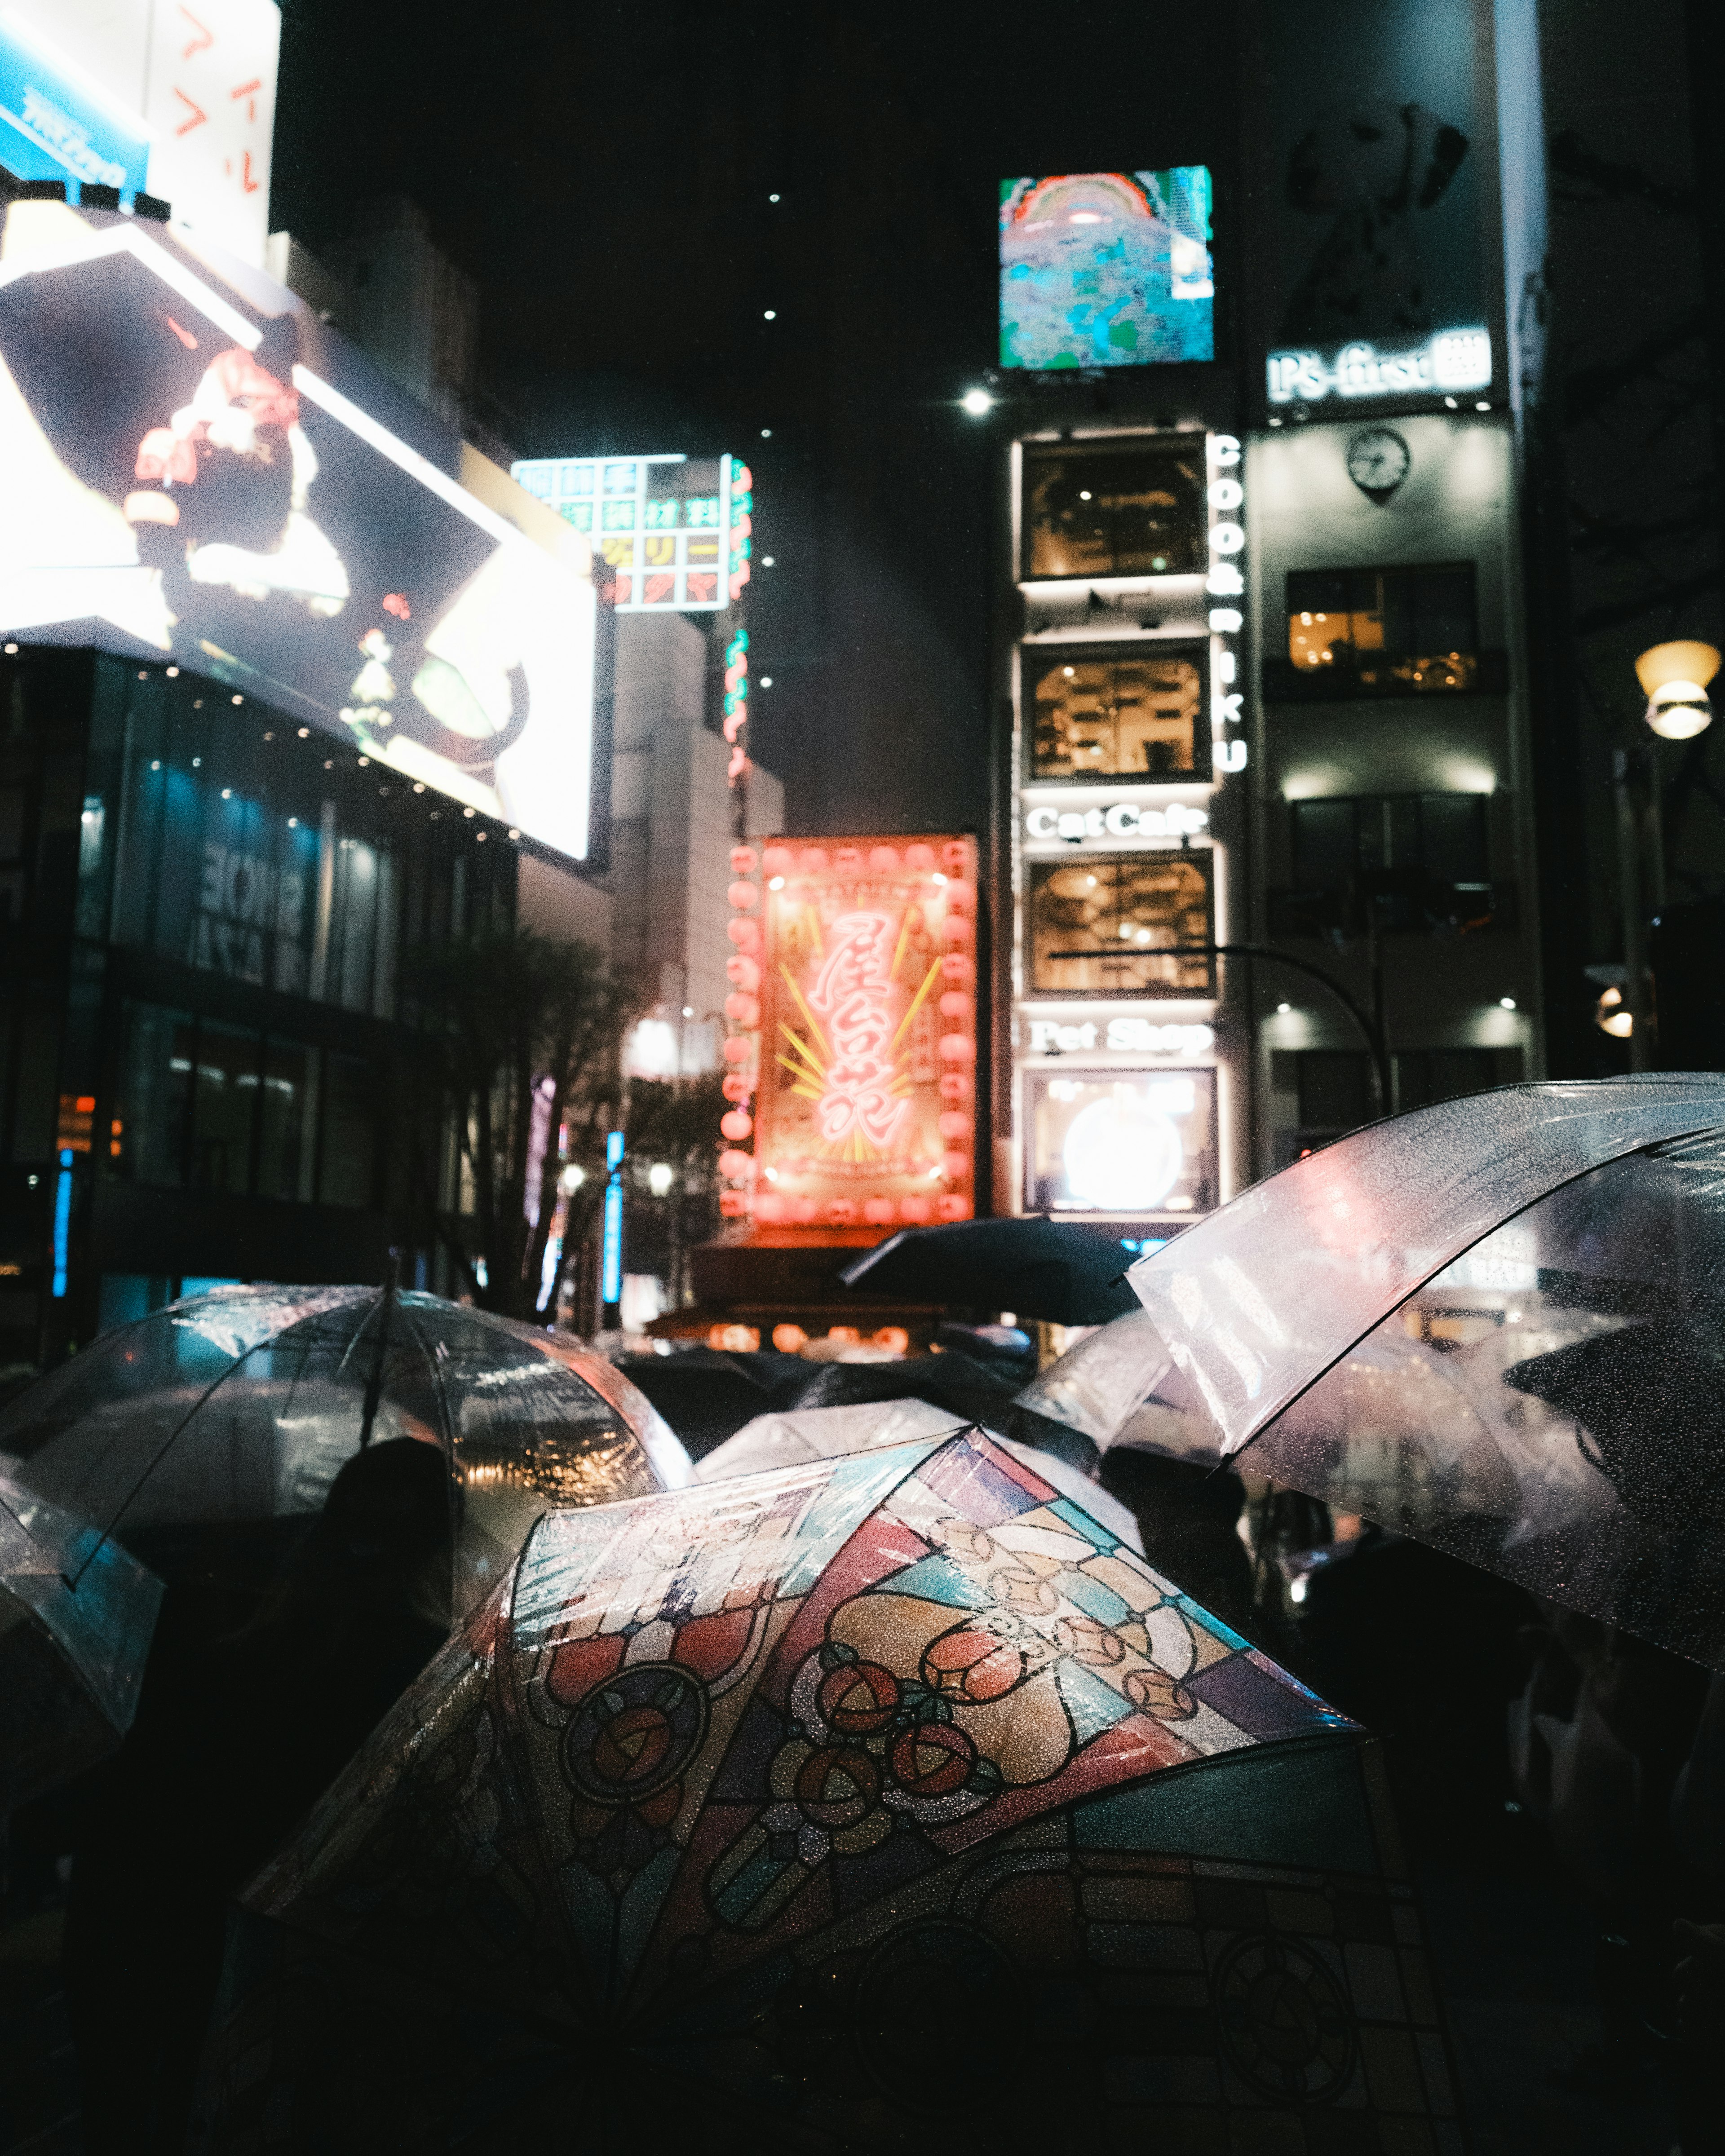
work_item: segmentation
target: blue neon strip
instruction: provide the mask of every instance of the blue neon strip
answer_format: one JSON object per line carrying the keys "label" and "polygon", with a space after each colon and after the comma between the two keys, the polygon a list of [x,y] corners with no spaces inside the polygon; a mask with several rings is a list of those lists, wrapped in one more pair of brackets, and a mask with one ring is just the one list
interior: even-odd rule
{"label": "blue neon strip", "polygon": [[64,1149],[59,1153],[60,1168],[57,1181],[53,1237],[54,1268],[52,1293],[55,1299],[63,1299],[67,1292],[70,1211],[72,1194],[71,1150]]}
{"label": "blue neon strip", "polygon": [[623,1194],[620,1182],[614,1180],[606,1191],[603,1219],[602,1264],[602,1301],[608,1305],[618,1305],[621,1301],[622,1261]]}
{"label": "blue neon strip", "polygon": [[607,1137],[606,1166],[608,1171],[615,1171],[620,1165],[624,1156],[624,1132],[613,1130]]}

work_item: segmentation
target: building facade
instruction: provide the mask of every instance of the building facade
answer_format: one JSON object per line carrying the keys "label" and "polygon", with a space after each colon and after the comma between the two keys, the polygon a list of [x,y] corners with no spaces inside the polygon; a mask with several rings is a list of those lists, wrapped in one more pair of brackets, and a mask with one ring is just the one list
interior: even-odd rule
{"label": "building facade", "polygon": [[86,651],[13,648],[0,657],[0,828],[8,919],[0,949],[0,1121],[8,1197],[0,1260],[0,1363],[50,1362],[105,1327],[214,1280],[376,1280],[397,1244],[410,1280],[446,1285],[439,1253],[408,1240],[442,1196],[446,1163],[425,1155],[399,1109],[415,1046],[403,968],[414,949],[513,917],[518,859],[505,830],[388,773],[206,677]]}
{"label": "building facade", "polygon": [[1134,1249],[1155,1245],[1258,1178],[1374,1116],[1543,1073],[1546,1062],[1535,814],[1538,716],[1525,609],[1523,497],[1539,386],[1543,208],[1538,62],[1521,0],[1441,0],[1407,21],[1350,0],[1323,18],[1267,0],[1246,17],[1253,58],[1242,160],[1217,142],[1223,208],[1206,165],[1001,182],[1001,365],[988,378],[1004,426],[996,646],[994,1209],[1092,1220]]}

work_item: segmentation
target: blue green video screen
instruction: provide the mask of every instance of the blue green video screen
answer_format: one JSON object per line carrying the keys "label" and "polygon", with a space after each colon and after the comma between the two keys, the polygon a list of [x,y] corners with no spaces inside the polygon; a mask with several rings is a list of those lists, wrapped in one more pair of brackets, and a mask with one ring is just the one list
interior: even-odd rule
{"label": "blue green video screen", "polygon": [[1002,181],[1000,187],[1000,365],[1031,371],[1082,370],[1209,360],[1214,357],[1210,171],[1196,164],[1156,171],[1075,174]]}

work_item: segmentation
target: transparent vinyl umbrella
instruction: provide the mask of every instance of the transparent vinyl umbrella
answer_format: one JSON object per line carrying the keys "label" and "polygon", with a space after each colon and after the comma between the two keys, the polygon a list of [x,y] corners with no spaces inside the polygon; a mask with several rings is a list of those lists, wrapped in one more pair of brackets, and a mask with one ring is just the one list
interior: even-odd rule
{"label": "transparent vinyl umbrella", "polygon": [[339,1286],[230,1288],[185,1301],[106,1337],[22,1394],[0,1414],[0,1468],[27,1491],[77,1514],[172,1583],[191,1571],[231,1589],[242,1604],[320,1509],[336,1473],[362,1444],[408,1439],[439,1445],[450,1465],[454,1613],[458,1616],[488,1591],[540,1512],[680,1486],[692,1474],[685,1451],[656,1411],[611,1365],[568,1339],[419,1292]]}
{"label": "transparent vinyl umbrella", "polygon": [[103,1542],[96,1527],[0,1476],[0,1816],[69,1781],[114,1749],[132,1723],[162,1595],[161,1583],[116,1541]]}
{"label": "transparent vinyl umbrella", "polygon": [[1029,1404],[1076,1423],[1101,1442],[1150,1441],[1146,1412],[1172,1403],[1187,1456],[1248,1457],[1257,1472],[1440,1548],[1539,1593],[1725,1671],[1725,1078],[1703,1074],[1511,1088],[1422,1111],[1359,1132],[1251,1190],[1131,1271],[1144,1312],[1081,1343],[1082,1363],[1045,1373]]}

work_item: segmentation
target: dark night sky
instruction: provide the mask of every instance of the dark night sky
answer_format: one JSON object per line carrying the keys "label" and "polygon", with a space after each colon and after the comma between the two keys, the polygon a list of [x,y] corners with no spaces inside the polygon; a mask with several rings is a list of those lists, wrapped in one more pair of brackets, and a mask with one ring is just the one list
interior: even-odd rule
{"label": "dark night sky", "polygon": [[1061,35],[1045,9],[976,5],[663,4],[650,10],[615,0],[486,11],[398,0],[286,0],[271,221],[317,246],[338,238],[366,196],[406,192],[426,208],[439,240],[482,285],[483,417],[521,454],[670,447],[746,454],[756,472],[757,551],[776,556],[750,592],[755,665],[776,684],[758,702],[757,753],[788,780],[792,819],[807,829],[976,826],[984,815],[989,588],[998,441],[955,406],[994,354],[996,182],[1019,172],[1208,161],[1227,202],[1239,60],[1236,9],[1093,4]]}

